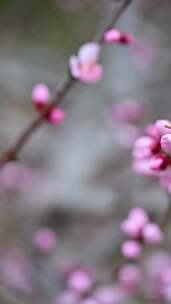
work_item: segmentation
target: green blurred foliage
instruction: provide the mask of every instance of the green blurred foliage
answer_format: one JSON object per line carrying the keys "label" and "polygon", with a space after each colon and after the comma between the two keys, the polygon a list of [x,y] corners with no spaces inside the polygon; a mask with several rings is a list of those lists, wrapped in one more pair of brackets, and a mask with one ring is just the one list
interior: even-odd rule
{"label": "green blurred foliage", "polygon": [[61,9],[54,0],[0,0],[0,35],[3,36],[4,40],[12,39],[13,44],[17,39],[17,43],[31,44],[44,44],[50,47],[59,47],[65,49],[72,47],[77,48],[78,44],[92,37],[96,29],[98,22],[97,6],[91,4],[87,4],[80,9],[74,11],[64,10]]}

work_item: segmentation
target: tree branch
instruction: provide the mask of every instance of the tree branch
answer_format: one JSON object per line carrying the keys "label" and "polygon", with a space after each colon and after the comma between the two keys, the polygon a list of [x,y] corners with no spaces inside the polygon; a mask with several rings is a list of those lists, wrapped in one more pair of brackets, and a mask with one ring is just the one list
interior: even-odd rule
{"label": "tree branch", "polygon": [[[0,158],[0,166],[1,166],[7,162],[16,158],[24,146],[29,140],[31,137],[42,125],[46,120],[45,119],[46,116],[54,105],[58,105],[62,102],[64,97],[65,97],[78,81],[74,79],[71,75],[69,71],[65,79],[54,94],[51,101],[45,108],[43,112],[34,120],[30,123],[28,127],[24,130],[16,141],[13,146],[6,151],[4,153]],[[104,41],[103,39],[105,31],[108,29],[113,26],[131,3],[134,0],[124,0],[117,10],[115,9],[111,19],[107,25],[104,29],[101,34],[94,38],[94,41],[102,45]]]}

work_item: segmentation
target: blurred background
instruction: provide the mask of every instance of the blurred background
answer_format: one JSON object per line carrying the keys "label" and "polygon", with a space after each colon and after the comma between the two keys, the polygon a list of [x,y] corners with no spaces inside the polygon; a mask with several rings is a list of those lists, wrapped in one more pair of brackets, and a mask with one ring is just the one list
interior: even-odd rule
{"label": "blurred background", "polygon": [[[135,175],[131,167],[131,146],[135,133],[146,123],[159,118],[170,118],[171,82],[170,28],[171,24],[171,4],[169,0],[140,0],[134,2],[126,12],[117,25],[119,29],[133,33],[136,43],[129,47],[115,46],[107,46],[103,48],[101,60],[104,66],[104,79],[96,85],[77,84],[62,103],[67,113],[66,121],[57,128],[46,124],[33,136],[20,155],[20,162],[27,172],[23,174],[23,167],[17,172],[12,168],[13,178],[7,181],[2,171],[0,189],[0,252],[3,256],[4,252],[16,246],[26,250],[31,262],[33,280],[39,291],[36,297],[26,296],[13,290],[2,282],[0,290],[1,303],[50,303],[60,287],[58,279],[54,280],[55,266],[68,259],[92,265],[103,271],[117,258],[122,237],[118,224],[131,206],[137,205],[145,207],[156,216],[160,216],[167,206],[167,198],[163,191],[156,184]],[[53,90],[67,73],[69,55],[76,53],[81,44],[92,39],[96,33],[102,29],[109,19],[113,7],[122,1],[102,0],[0,0],[0,147],[1,153],[12,144],[26,125],[37,115],[31,101],[31,90],[36,82],[45,82]],[[116,124],[112,111],[113,105],[129,99],[134,100],[145,107],[145,116],[136,126],[131,124]],[[54,254],[47,258],[41,258],[36,254],[32,245],[33,232],[43,226],[50,227],[56,231],[59,241]]]}

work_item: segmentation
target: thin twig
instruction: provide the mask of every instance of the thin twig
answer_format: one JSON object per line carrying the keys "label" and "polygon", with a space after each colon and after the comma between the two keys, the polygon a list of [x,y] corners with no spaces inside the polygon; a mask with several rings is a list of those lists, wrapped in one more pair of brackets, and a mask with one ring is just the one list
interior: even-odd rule
{"label": "thin twig", "polygon": [[[0,166],[1,166],[7,162],[16,158],[20,152],[21,150],[31,137],[37,130],[37,129],[41,127],[44,122],[46,121],[45,118],[51,109],[54,105],[58,105],[62,102],[64,97],[65,97],[78,81],[73,79],[69,71],[65,79],[61,84],[57,90],[52,98],[51,102],[47,105],[43,112],[30,123],[28,127],[24,130],[16,141],[13,146],[3,153],[2,157],[0,159]],[[134,0],[124,0],[118,9],[114,11],[114,12],[111,19],[107,25],[99,36],[95,37],[93,41],[95,41],[101,45],[102,45],[104,41],[103,39],[105,31],[109,28],[113,26],[131,3]]]}

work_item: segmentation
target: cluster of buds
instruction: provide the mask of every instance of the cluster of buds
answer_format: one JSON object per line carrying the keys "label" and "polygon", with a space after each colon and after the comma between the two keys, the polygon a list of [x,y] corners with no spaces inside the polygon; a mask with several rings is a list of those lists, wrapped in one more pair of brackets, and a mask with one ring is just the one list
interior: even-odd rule
{"label": "cluster of buds", "polygon": [[[127,295],[124,289],[124,284],[122,284],[123,280],[123,275],[124,269],[122,269],[122,273],[120,273],[120,278],[117,283],[99,284],[99,280],[97,276],[96,270],[91,267],[84,265],[79,265],[73,264],[68,267],[68,272],[66,268],[64,272],[63,272],[65,284],[65,288],[64,291],[57,295],[53,303],[56,304],[119,304],[126,300]],[[131,277],[132,285],[135,280],[135,270]]]}
{"label": "cluster of buds", "polygon": [[163,239],[163,234],[158,224],[150,222],[149,218],[147,214],[143,209],[139,208],[134,208],[129,213],[127,218],[122,222],[121,227],[122,231],[131,238],[131,239],[124,242],[122,246],[122,254],[126,257],[130,259],[134,259],[140,256],[142,248],[142,243],[153,244],[151,245],[156,245],[161,243]]}
{"label": "cluster of buds", "polygon": [[155,123],[148,126],[145,131],[145,135],[138,138],[135,142],[133,152],[133,167],[136,172],[141,175],[150,176],[154,176],[159,179],[160,184],[169,192],[171,191],[171,132],[170,125],[171,127],[171,122],[167,120],[157,120]]}
{"label": "cluster of buds", "polygon": [[104,36],[104,41],[109,44],[114,44],[118,43],[116,44],[128,45],[133,43],[134,42],[134,38],[132,34],[128,33],[124,33],[119,30],[115,28],[112,28],[107,31],[106,32]]}
{"label": "cluster of buds", "polygon": [[[34,105],[38,112],[43,114],[44,111],[50,102],[51,98],[49,89],[45,84],[41,83],[39,83],[33,88],[32,93],[32,100]],[[61,123],[64,119],[66,115],[64,111],[64,110],[57,106],[53,106],[48,112],[46,116],[47,121],[52,124],[55,125],[57,125]]]}

